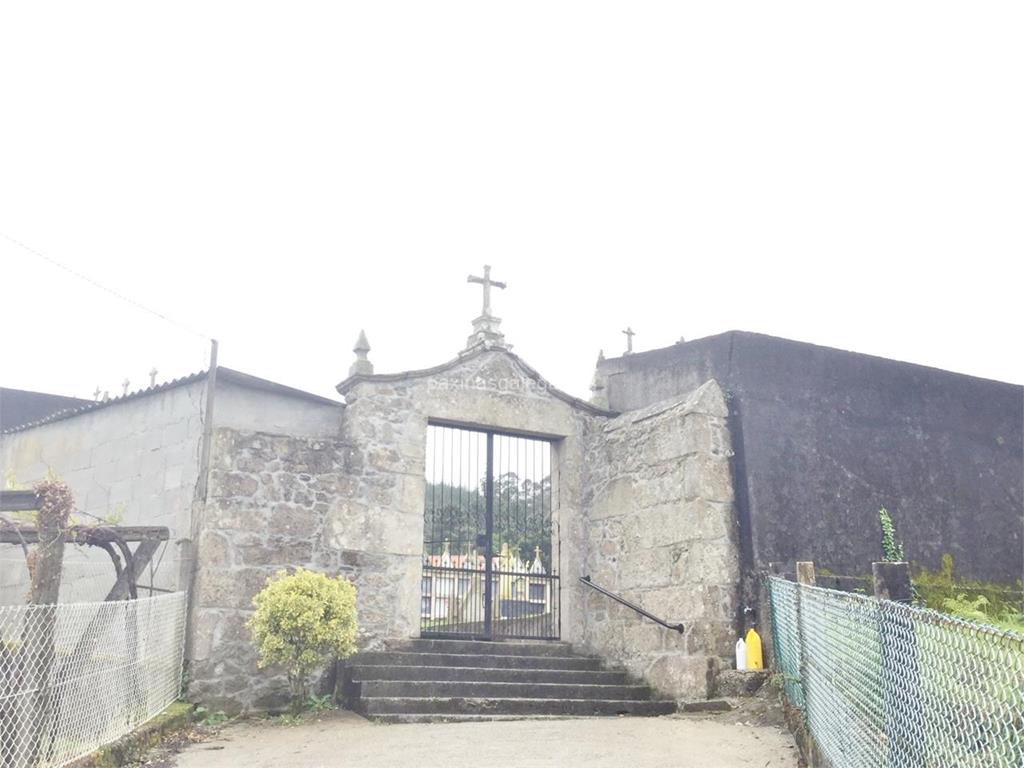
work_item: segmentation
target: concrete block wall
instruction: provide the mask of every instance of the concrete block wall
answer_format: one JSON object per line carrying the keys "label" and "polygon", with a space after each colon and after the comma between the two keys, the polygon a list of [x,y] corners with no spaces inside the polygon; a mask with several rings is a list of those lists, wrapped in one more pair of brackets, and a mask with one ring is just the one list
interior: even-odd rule
{"label": "concrete block wall", "polygon": [[[179,589],[179,549],[174,541],[189,534],[192,502],[197,481],[206,381],[200,381],[132,398],[69,418],[0,436],[0,469],[4,477],[26,487],[45,477],[50,469],[70,485],[79,510],[107,519],[117,519],[121,525],[156,525],[170,528],[170,539],[162,556],[158,551],[159,566],[152,583],[163,589]],[[89,547],[67,547],[61,601],[102,600],[116,578],[108,554]],[[24,603],[27,574],[20,551],[8,546],[0,554],[0,604]],[[141,582],[149,584],[148,572]]]}

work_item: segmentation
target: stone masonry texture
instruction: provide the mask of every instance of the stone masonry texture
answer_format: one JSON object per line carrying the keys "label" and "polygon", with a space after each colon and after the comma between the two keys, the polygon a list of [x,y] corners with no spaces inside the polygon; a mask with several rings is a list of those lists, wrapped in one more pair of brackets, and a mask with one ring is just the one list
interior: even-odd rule
{"label": "stone masonry texture", "polygon": [[733,651],[739,568],[726,403],[720,388],[712,380],[687,397],[627,413],[600,426],[589,436],[584,478],[584,520],[586,561],[592,580],[671,623],[684,623],[684,634],[661,627],[594,591],[586,596],[585,646],[602,656],[617,661],[664,693],[681,698],[703,698],[708,694],[709,673]]}
{"label": "stone masonry texture", "polygon": [[[427,425],[436,421],[550,437],[553,445],[553,558],[561,578],[562,638],[627,666],[666,693],[681,698],[699,698],[706,690],[706,670],[731,644],[737,578],[732,526],[732,488],[728,468],[729,438],[724,426],[722,393],[713,382],[679,402],[617,418],[548,389],[518,358],[503,350],[483,350],[442,369],[391,377],[366,377],[345,385],[347,403],[339,432],[331,438],[223,428],[216,431],[210,486],[200,543],[190,697],[227,710],[273,708],[285,702],[286,680],[273,670],[259,670],[245,623],[252,611],[252,598],[274,572],[299,565],[350,578],[356,586],[361,649],[379,648],[388,640],[418,636],[423,537]],[[651,624],[577,583],[586,574],[689,626],[683,637]]]}
{"label": "stone masonry texture", "polygon": [[[217,384],[207,496],[198,498],[205,381],[197,381],[7,436],[0,443],[5,465],[23,481],[38,479],[50,465],[69,480],[83,509],[101,515],[124,506],[131,524],[168,524],[172,540],[157,579],[158,587],[187,588],[192,561],[177,555],[195,529],[197,572],[190,601],[189,698],[226,711],[275,709],[286,703],[287,685],[281,669],[259,669],[248,629],[253,597],[273,574],[300,566],[350,579],[356,585],[360,648],[368,650],[419,635],[427,428],[432,423],[484,428],[548,439],[552,446],[552,565],[560,577],[561,638],[627,667],[666,694],[683,699],[704,696],[707,670],[731,647],[738,580],[728,436],[722,392],[713,381],[694,386],[673,399],[619,416],[556,391],[511,351],[480,346],[437,368],[403,374],[357,376],[341,384],[345,405],[236,374]],[[588,573],[597,582],[688,628],[681,636],[653,624],[578,583]]]}

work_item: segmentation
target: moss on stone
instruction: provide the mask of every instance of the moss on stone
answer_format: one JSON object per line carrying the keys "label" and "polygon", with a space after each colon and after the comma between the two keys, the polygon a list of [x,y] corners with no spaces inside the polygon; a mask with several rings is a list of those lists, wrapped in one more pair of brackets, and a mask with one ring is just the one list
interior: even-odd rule
{"label": "moss on stone", "polygon": [[191,723],[193,708],[189,702],[177,701],[172,703],[161,713],[118,740],[102,747],[73,765],[77,768],[118,768],[141,760],[146,752],[158,744],[171,732],[186,727]]}

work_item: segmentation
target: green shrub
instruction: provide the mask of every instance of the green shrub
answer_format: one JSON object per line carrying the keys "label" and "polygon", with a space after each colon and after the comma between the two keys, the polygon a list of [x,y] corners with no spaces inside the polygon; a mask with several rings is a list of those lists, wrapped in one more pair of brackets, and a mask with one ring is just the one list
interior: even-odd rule
{"label": "green shrub", "polygon": [[282,571],[267,580],[267,585],[252,599],[256,611],[248,624],[259,653],[258,666],[281,665],[287,672],[294,710],[298,710],[308,700],[308,681],[311,673],[331,658],[345,658],[355,653],[356,623],[356,589],[350,582],[340,577],[331,578],[323,574],[299,568],[292,574]]}
{"label": "green shrub", "polygon": [[917,568],[913,578],[915,587],[921,596],[921,601],[926,607],[962,617],[983,621],[1019,632],[1024,631],[1024,585],[1021,581],[1011,584],[957,578],[954,573],[954,562],[952,556],[947,553],[942,556],[940,569],[933,572],[923,567]]}
{"label": "green shrub", "polygon": [[960,594],[955,597],[943,599],[942,610],[947,613],[962,618],[994,626],[1019,633],[1024,635],[1024,615],[1006,610],[1002,610],[992,605],[984,595],[977,595],[972,598],[965,594]]}

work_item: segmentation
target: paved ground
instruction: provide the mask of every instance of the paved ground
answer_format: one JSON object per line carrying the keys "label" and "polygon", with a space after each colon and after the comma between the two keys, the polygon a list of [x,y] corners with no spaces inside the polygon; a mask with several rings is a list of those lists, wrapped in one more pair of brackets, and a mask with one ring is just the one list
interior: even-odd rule
{"label": "paved ground", "polygon": [[756,725],[734,720],[690,719],[680,716],[653,718],[604,718],[392,725],[377,725],[349,712],[336,712],[314,721],[289,726],[267,721],[245,722],[228,726],[210,740],[188,746],[170,763],[180,768],[308,768],[414,766],[513,766],[520,768],[559,766],[585,766],[589,768],[728,768],[751,765],[760,768],[797,768],[797,753],[790,735],[776,725]]}

